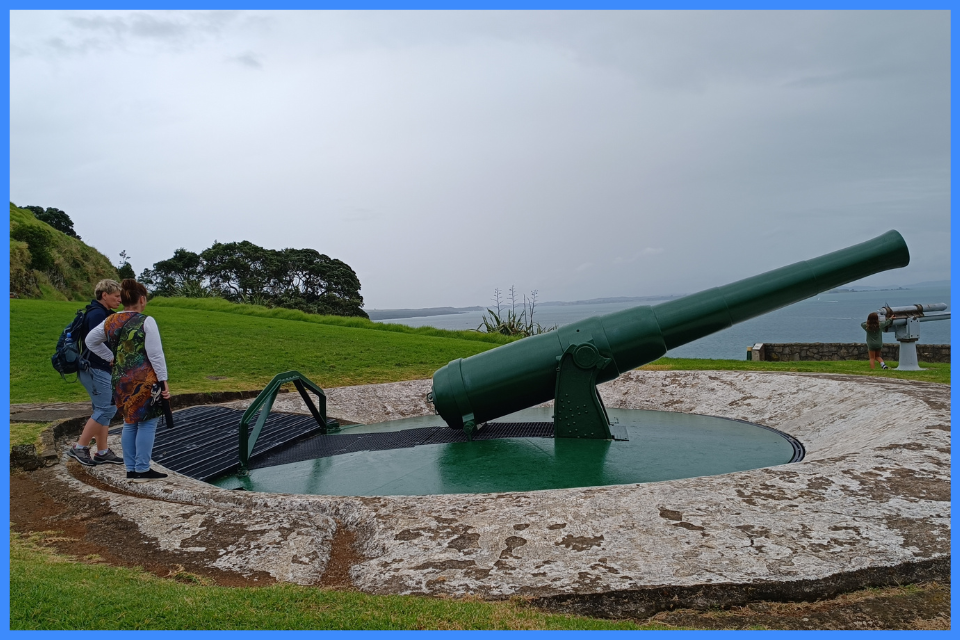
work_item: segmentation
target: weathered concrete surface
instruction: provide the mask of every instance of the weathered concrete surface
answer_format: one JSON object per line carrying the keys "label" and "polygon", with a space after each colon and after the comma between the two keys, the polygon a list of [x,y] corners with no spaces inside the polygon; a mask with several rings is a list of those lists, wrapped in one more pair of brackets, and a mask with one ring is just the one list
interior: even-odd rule
{"label": "weathered concrete surface", "polygon": [[[600,388],[607,406],[691,412],[748,420],[788,432],[804,444],[807,456],[799,463],[724,475],[647,484],[498,494],[362,498],[247,493],[220,489],[174,474],[167,482],[127,485],[121,467],[89,469],[98,480],[141,497],[105,492],[81,484],[64,471],[64,479],[110,500],[111,506],[163,546],[190,554],[206,554],[216,566],[244,572],[264,571],[279,579],[308,584],[323,573],[338,526],[353,531],[360,557],[350,573],[355,586],[370,593],[475,594],[490,598],[530,595],[542,605],[597,615],[648,615],[665,607],[733,604],[755,598],[813,598],[859,587],[922,579],[949,580],[950,506],[950,387],[888,379],[802,374],[633,371]],[[328,390],[328,413],[366,423],[428,412],[422,398],[430,381]],[[213,529],[221,532],[219,549],[196,542]]]}
{"label": "weathered concrete surface", "polygon": [[[395,383],[335,388],[325,390],[327,415],[355,423],[369,424],[425,415],[430,415],[434,413],[432,405],[425,399],[432,386],[430,379]],[[273,406],[275,411],[309,414],[300,394],[290,393],[283,396],[278,396]],[[232,408],[245,409],[252,404],[253,399],[243,399],[223,404]]]}
{"label": "weathered concrete surface", "polygon": [[74,403],[48,403],[10,404],[10,416],[11,422],[49,422],[72,418],[89,418],[92,410],[90,402]]}

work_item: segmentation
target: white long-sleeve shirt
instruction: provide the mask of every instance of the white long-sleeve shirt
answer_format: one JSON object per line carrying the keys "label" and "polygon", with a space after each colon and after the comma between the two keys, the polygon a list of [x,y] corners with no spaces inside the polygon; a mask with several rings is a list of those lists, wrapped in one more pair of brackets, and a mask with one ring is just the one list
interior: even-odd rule
{"label": "white long-sleeve shirt", "polygon": [[[158,328],[154,318],[147,316],[143,324],[145,339],[145,348],[147,357],[160,382],[168,379],[165,360]],[[85,342],[88,349],[109,363],[114,359],[114,355],[106,344],[106,336],[104,326],[104,321],[88,332]],[[133,313],[121,311],[117,314]]]}

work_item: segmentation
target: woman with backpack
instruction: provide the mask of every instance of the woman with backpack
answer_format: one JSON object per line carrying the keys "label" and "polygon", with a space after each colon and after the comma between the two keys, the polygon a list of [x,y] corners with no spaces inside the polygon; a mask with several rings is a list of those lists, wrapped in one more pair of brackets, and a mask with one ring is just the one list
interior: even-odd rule
{"label": "woman with backpack", "polygon": [[[77,372],[78,378],[90,397],[93,408],[93,413],[86,423],[78,440],[66,454],[86,466],[106,463],[113,464],[123,464],[122,460],[108,447],[107,442],[110,421],[115,415],[117,410],[113,403],[110,362],[90,353],[84,355],[87,366],[80,366]],[[95,285],[95,299],[87,306],[78,338],[82,340],[93,328],[105,321],[121,303],[121,288],[119,283],[111,279],[103,279]],[[90,446],[92,440],[96,440],[97,450],[91,457]]]}
{"label": "woman with backpack", "polygon": [[124,279],[121,283],[121,298],[124,310],[110,316],[87,335],[86,343],[89,350],[112,363],[112,380],[114,400],[124,419],[121,441],[127,478],[134,482],[143,482],[168,476],[149,468],[158,420],[163,411],[159,397],[169,398],[166,365],[158,328],[155,319],[143,314],[147,301],[147,292],[144,286],[133,279]]}

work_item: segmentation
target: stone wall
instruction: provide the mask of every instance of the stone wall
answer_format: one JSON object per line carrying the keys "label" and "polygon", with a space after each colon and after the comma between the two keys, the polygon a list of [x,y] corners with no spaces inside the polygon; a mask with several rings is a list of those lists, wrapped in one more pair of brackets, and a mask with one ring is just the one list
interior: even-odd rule
{"label": "stone wall", "polygon": [[[849,360],[869,360],[866,343],[763,343],[759,360],[776,361],[826,361]],[[951,344],[917,344],[918,361],[930,363],[950,363]],[[883,344],[882,357],[886,360],[899,361],[899,343]]]}

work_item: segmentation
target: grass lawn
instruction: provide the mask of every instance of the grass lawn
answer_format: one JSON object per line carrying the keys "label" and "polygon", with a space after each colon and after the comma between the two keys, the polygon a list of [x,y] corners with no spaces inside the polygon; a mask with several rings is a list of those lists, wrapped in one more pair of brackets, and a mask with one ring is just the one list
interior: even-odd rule
{"label": "grass lawn", "polygon": [[883,370],[878,367],[874,370],[870,370],[869,361],[825,361],[755,362],[742,360],[682,359],[663,358],[639,368],[643,370],[718,370],[816,373],[825,374],[858,375],[885,378],[893,378],[950,384],[951,363],[920,363],[925,370],[912,372],[896,370],[897,362],[886,360],[891,369]]}
{"label": "grass lawn", "polygon": [[[373,595],[293,586],[230,588],[207,585],[199,577],[181,574],[163,580],[140,570],[99,565],[96,558],[77,559],[57,555],[41,544],[57,532],[42,532],[26,538],[11,534],[10,612],[12,629],[512,629],[639,629],[634,623],[547,614],[528,607],[519,601],[494,603],[480,601]],[[386,325],[355,319],[323,318],[290,311],[238,306],[215,300],[155,300],[146,309],[159,323],[174,393],[260,389],[277,373],[295,368],[322,387],[389,382],[430,377],[435,370],[456,358],[469,356],[510,341],[500,336]],[[49,363],[60,331],[72,318],[79,303],[32,300],[11,300],[11,403],[88,400],[80,384],[65,384]],[[950,364],[926,364],[923,372],[871,371],[867,362],[759,362],[663,358],[642,368],[650,370],[737,370],[850,374],[920,380],[950,384]],[[34,444],[46,423],[12,423],[11,444]]]}
{"label": "grass lawn", "polygon": [[11,422],[10,427],[10,446],[25,445],[33,444],[39,451],[41,447],[40,433],[45,429],[53,424],[52,422],[45,423],[27,422]]}

